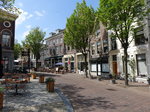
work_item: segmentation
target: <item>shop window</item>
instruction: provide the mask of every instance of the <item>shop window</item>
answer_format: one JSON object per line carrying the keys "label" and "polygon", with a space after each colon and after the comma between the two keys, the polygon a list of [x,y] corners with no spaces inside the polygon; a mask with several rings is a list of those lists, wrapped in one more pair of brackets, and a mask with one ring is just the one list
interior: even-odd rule
{"label": "shop window", "polygon": [[102,66],[102,72],[104,72],[108,73],[109,71],[109,64],[107,63],[103,63]]}
{"label": "shop window", "polygon": [[137,54],[136,58],[137,56],[137,66],[138,70],[137,68],[138,72],[138,75],[143,76],[147,75],[147,71],[146,58],[145,54]]}
{"label": "shop window", "polygon": [[9,32],[5,31],[2,33],[2,46],[5,47],[10,47],[11,40],[11,36]]}

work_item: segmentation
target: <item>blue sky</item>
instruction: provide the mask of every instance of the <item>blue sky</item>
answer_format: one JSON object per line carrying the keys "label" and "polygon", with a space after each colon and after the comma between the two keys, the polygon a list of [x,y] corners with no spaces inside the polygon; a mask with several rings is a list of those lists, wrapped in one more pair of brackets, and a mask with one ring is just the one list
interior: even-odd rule
{"label": "blue sky", "polygon": [[[78,2],[82,2],[82,0],[16,0],[15,2],[15,6],[19,8],[20,8],[21,12],[22,12],[18,19],[16,21],[16,26],[15,39],[19,42],[20,42],[25,39],[25,37],[31,29],[38,26],[39,27],[44,31],[46,32],[46,36],[47,38],[50,32],[55,32],[56,29],[61,29],[65,28],[67,18],[73,13],[73,11],[76,7],[76,3]],[[92,5],[93,9],[94,7],[96,10],[99,5],[99,0],[86,0],[87,4],[88,5]]]}

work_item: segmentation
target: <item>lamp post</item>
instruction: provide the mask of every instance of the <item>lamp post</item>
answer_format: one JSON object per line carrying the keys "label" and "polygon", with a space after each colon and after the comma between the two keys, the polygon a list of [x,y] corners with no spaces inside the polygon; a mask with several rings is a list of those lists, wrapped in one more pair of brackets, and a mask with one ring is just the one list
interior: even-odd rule
{"label": "lamp post", "polygon": [[2,47],[0,42],[0,78],[2,78],[3,74],[3,70],[2,57]]}
{"label": "lamp post", "polygon": [[29,74],[30,72],[30,50],[29,48],[27,53],[28,57],[28,64]]}

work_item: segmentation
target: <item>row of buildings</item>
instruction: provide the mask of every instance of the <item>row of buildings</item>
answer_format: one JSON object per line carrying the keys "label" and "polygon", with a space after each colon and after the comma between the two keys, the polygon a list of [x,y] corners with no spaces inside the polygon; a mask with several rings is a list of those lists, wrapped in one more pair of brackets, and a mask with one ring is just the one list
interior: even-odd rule
{"label": "row of buildings", "polygon": [[[91,40],[90,54],[88,56],[89,72],[90,72],[92,76],[102,75],[107,76],[111,73],[111,74],[115,74],[123,76],[124,74],[124,60],[123,62],[124,54],[124,50],[119,40],[110,38],[111,32],[112,31],[106,31],[105,27],[101,24],[99,29],[96,31],[94,36]],[[41,61],[42,67],[47,67],[51,68],[55,67],[58,63],[62,63],[65,69],[66,69],[72,72],[75,72],[80,74],[84,74],[83,63],[84,65],[84,58],[82,54],[83,53],[78,52],[70,47],[65,45],[64,40],[64,30],[58,29],[55,33],[53,32],[49,34],[51,35],[47,38],[45,40],[46,43],[45,48],[46,49],[41,52]],[[149,73],[150,66],[147,66],[150,64],[150,60],[149,58],[150,54],[150,50],[149,48],[150,44],[149,33],[150,22],[148,19],[144,21],[147,24],[143,27],[137,27],[136,34],[137,37],[132,42],[128,50],[128,72],[130,75],[131,80],[135,75],[136,79],[137,80],[142,81],[146,81],[146,79]],[[134,67],[134,72],[133,70]]]}
{"label": "row of buildings", "polygon": [[[98,75],[102,75],[106,76],[110,74],[115,74],[123,76],[124,74],[124,54],[122,46],[119,40],[110,38],[111,32],[112,31],[106,31],[104,26],[100,23],[100,28],[96,31],[94,36],[91,40],[90,54],[88,56],[88,66],[89,64],[88,70],[91,74],[93,77]],[[41,63],[41,67],[45,67],[52,68],[56,66],[58,64],[62,64],[66,70],[70,71],[71,72],[75,72],[80,74],[84,74],[84,67],[83,69],[84,62],[84,58],[82,54],[69,46],[66,46],[64,42],[64,29],[58,29],[54,32],[50,33],[49,37],[45,39],[46,44],[44,46],[45,50],[41,51],[41,57],[40,61]],[[150,18],[148,14],[147,19],[144,20],[145,25],[142,27],[138,27],[137,25],[136,31],[135,33],[137,38],[134,39],[130,45],[129,49],[128,50],[128,73],[129,73],[131,77],[130,78],[136,77],[136,80],[142,81],[146,81],[147,76],[149,76],[150,72],[150,57],[149,59],[150,53]],[[15,21],[17,17],[17,16],[9,13],[0,9],[0,44],[2,47],[2,57],[1,62],[3,65],[3,69],[8,70],[12,70],[13,68],[14,57],[13,54],[14,39],[15,31]],[[150,0],[147,0],[147,3],[150,4]]]}

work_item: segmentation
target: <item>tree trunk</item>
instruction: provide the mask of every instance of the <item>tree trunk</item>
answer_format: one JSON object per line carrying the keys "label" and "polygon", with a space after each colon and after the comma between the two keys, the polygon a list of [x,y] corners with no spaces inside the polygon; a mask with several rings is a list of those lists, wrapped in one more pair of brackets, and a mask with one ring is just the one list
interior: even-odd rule
{"label": "tree trunk", "polygon": [[128,55],[127,51],[128,47],[124,47],[124,57],[125,67],[124,65],[125,69],[124,68],[125,72],[125,85],[128,86],[129,85],[128,82],[128,70],[127,65],[128,59]]}
{"label": "tree trunk", "polygon": [[85,64],[84,63],[85,75],[87,79],[88,77],[88,75],[87,68],[88,70],[87,65],[87,54],[84,54],[84,58],[85,62],[84,60]]}
{"label": "tree trunk", "polygon": [[37,72],[38,64],[38,60],[36,56],[36,68],[35,66],[36,70]]}

